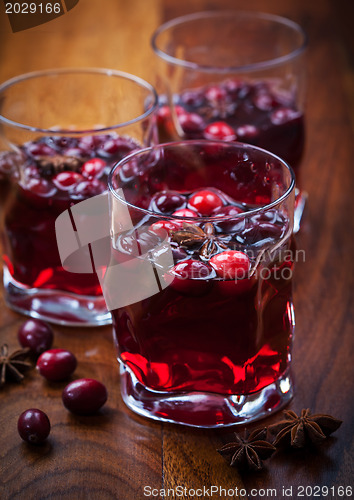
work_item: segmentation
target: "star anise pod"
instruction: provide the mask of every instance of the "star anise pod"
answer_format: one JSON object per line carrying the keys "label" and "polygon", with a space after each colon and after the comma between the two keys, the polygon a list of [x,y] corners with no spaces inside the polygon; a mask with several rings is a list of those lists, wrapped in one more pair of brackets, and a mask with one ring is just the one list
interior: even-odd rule
{"label": "star anise pod", "polygon": [[39,166],[44,174],[53,175],[62,171],[70,170],[71,171],[77,171],[84,161],[81,159],[73,156],[57,155],[52,156],[40,156],[35,160]]}
{"label": "star anise pod", "polygon": [[218,250],[218,247],[224,249],[228,248],[225,242],[229,240],[230,236],[215,233],[215,226],[211,223],[206,223],[203,228],[200,227],[194,224],[187,223],[183,223],[183,227],[176,231],[172,232],[171,237],[172,241],[176,242],[178,245],[187,247],[187,248],[199,245],[199,253],[201,257],[207,260]]}
{"label": "star anise pod", "polygon": [[277,449],[265,439],[267,432],[267,428],[262,429],[256,429],[250,434],[245,431],[243,437],[236,433],[234,433],[236,441],[225,444],[221,449],[217,450],[220,454],[224,456],[230,460],[230,466],[235,466],[240,469],[261,470],[263,465],[262,460],[269,458]]}
{"label": "star anise pod", "polygon": [[300,417],[292,410],[283,411],[285,418],[279,422],[268,427],[270,434],[276,436],[274,442],[274,446],[289,446],[301,448],[310,442],[317,444],[321,442],[328,436],[340,427],[342,421],[335,418],[329,415],[323,414],[317,414],[311,415],[310,409],[302,409]]}
{"label": "star anise pod", "polygon": [[7,377],[11,377],[17,381],[21,381],[24,377],[21,372],[32,367],[32,363],[24,360],[28,357],[30,348],[20,349],[9,355],[7,344],[3,344],[0,349],[0,366],[1,370],[0,379],[0,387],[4,385],[6,381]]}

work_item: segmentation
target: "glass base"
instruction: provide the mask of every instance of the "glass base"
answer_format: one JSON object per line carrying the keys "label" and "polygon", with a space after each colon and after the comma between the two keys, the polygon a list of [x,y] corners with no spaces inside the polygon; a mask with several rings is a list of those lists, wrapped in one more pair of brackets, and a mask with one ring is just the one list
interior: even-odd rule
{"label": "glass base", "polygon": [[277,381],[258,392],[250,395],[220,395],[212,393],[177,393],[159,392],[150,390],[140,383],[129,369],[121,362],[120,367],[122,397],[126,405],[134,412],[145,417],[164,422],[175,423],[193,427],[206,428],[215,428],[224,426],[241,425],[266,417],[285,406],[293,398],[293,383],[289,369]]}
{"label": "glass base", "polygon": [[6,266],[4,264],[3,274],[4,278],[5,300],[8,306],[15,311],[31,317],[41,319],[56,324],[67,326],[95,326],[111,324],[112,320],[111,315],[108,311],[103,297],[82,296],[59,290],[42,289],[25,287],[13,279]]}
{"label": "glass base", "polygon": [[307,192],[305,191],[300,191],[297,187],[295,190],[295,203],[294,220],[294,224],[293,233],[296,234],[300,229],[301,220],[302,218],[308,196]]}

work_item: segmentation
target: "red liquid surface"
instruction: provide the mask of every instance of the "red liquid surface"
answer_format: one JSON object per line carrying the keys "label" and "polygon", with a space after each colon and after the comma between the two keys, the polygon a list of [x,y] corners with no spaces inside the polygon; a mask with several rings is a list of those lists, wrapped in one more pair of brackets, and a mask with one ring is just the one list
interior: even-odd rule
{"label": "red liquid surface", "polygon": [[[91,136],[80,139],[54,136],[40,139],[24,144],[21,148],[22,158],[5,152],[2,157],[4,163],[6,158],[8,177],[3,176],[3,186],[7,199],[4,209],[4,230],[3,258],[13,279],[25,287],[33,288],[61,290],[82,295],[97,296],[103,294],[95,273],[85,274],[75,274],[67,272],[62,268],[56,241],[55,220],[64,211],[87,198],[100,194],[106,190],[107,176],[113,164],[139,145],[132,140],[111,134],[103,136]],[[85,162],[93,158],[103,160],[101,172],[83,173]],[[59,184],[56,180],[56,175],[64,172],[73,177],[71,182]],[[52,165],[53,158],[58,159],[58,165]],[[69,157],[78,161],[65,163]],[[11,157],[15,166],[10,168]]]}
{"label": "red liquid surface", "polygon": [[[218,139],[230,141],[235,140],[255,145],[270,151],[279,156],[291,165],[298,177],[298,169],[304,146],[305,131],[303,113],[297,108],[294,97],[279,92],[276,87],[276,81],[263,81],[249,82],[237,80],[227,80],[227,81],[198,89],[184,91],[179,95],[175,95],[176,113],[185,139]],[[166,105],[166,98],[160,97],[161,105],[158,117],[160,142],[167,142],[176,138],[176,132]],[[213,131],[209,124],[223,122],[230,126],[234,135],[224,136],[213,135]]]}
{"label": "red liquid surface", "polygon": [[[175,265],[192,260],[202,266],[204,271],[189,278],[181,279],[171,270],[174,280],[171,285],[149,298],[112,311],[115,337],[119,357],[143,385],[152,390],[166,392],[198,391],[225,394],[250,394],[258,391],[277,380],[285,372],[289,361],[293,331],[291,274],[293,264],[288,252],[291,240],[287,237],[288,221],[287,216],[274,209],[239,220],[213,222],[215,234],[219,237],[209,256],[200,257],[201,243],[186,245],[176,243],[171,230],[170,237]],[[240,158],[239,168],[235,171],[227,158],[217,154],[211,160],[214,164],[207,175],[182,172],[180,160],[165,152],[164,158],[146,168],[146,173],[128,180],[122,171],[120,175],[127,200],[158,212],[161,192],[156,193],[156,187],[163,187],[162,195],[170,195],[171,191],[164,191],[167,184],[186,198],[185,207],[192,208],[189,201],[199,187],[217,193],[223,204],[210,216],[236,206],[244,213],[269,199],[270,190],[268,182],[262,184],[264,177],[263,165],[258,170]],[[242,279],[225,279],[214,270],[210,263],[215,255],[226,251],[248,252],[252,274]],[[259,251],[270,247],[284,237],[283,255],[256,262]],[[153,247],[158,237],[153,229],[146,229],[138,239],[142,253]],[[118,237],[113,254],[116,261],[129,253],[130,234]],[[248,180],[246,189],[244,181],[234,182],[231,190],[229,175],[224,175],[227,168],[234,176]],[[142,222],[135,221],[137,227],[157,222],[159,218],[147,216]],[[159,206],[164,215],[173,213],[173,207],[166,201]],[[192,223],[205,230],[205,222],[194,219]],[[252,182],[251,169],[256,172]]]}

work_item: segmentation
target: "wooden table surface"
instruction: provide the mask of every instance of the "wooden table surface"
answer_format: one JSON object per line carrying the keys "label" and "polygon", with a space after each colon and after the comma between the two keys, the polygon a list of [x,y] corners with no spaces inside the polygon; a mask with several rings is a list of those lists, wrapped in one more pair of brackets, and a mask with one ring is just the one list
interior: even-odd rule
{"label": "wooden table surface", "polygon": [[[278,454],[269,461],[265,470],[256,474],[240,474],[228,465],[215,449],[232,436],[231,430],[197,430],[151,422],[135,415],[126,408],[120,397],[118,368],[113,349],[110,327],[90,329],[74,329],[55,327],[55,347],[71,349],[78,357],[77,377],[95,377],[105,383],[110,397],[100,416],[82,418],[70,415],[62,405],[60,395],[64,384],[48,384],[34,371],[30,372],[23,383],[7,385],[0,393],[0,499],[100,499],[140,500],[144,498],[144,488],[209,488],[214,485],[227,489],[246,488],[247,494],[205,494],[202,498],[351,498],[338,492],[321,497],[308,489],[307,496],[299,497],[298,486],[353,486],[354,345],[353,338],[353,247],[354,153],[353,149],[354,109],[354,48],[352,28],[354,3],[347,0],[252,0],[246,4],[240,0],[80,0],[79,4],[67,14],[44,25],[13,34],[2,5],[0,13],[0,81],[31,70],[68,66],[101,66],[124,70],[154,82],[154,59],[149,46],[150,34],[160,23],[175,16],[204,9],[246,8],[284,15],[302,24],[308,33],[307,148],[303,163],[303,183],[310,195],[301,231],[297,238],[298,247],[306,251],[306,261],[297,265],[295,282],[296,332],[293,361],[293,369],[296,380],[296,395],[289,407],[296,411],[309,407],[315,412],[329,413],[344,420],[342,427],[318,450]],[[53,428],[47,445],[31,449],[19,439],[16,427],[18,415],[29,407],[38,407],[48,412]],[[18,347],[16,333],[24,318],[8,309],[0,298],[0,344],[7,342],[12,350]],[[287,497],[282,492],[282,487],[294,489]],[[184,499],[192,498],[192,492],[177,497]],[[275,420],[276,416],[264,421],[265,426]]]}

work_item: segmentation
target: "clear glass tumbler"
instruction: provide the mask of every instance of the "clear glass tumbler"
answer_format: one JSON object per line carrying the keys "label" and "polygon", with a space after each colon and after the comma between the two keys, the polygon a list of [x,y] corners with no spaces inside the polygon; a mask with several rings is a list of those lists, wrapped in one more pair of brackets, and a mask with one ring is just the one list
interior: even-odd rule
{"label": "clear glass tumbler", "polygon": [[[86,68],[51,70],[26,74],[3,83],[0,87],[0,125],[1,129],[0,180],[1,196],[5,202],[3,208],[3,250],[5,295],[7,304],[15,310],[27,315],[66,325],[99,325],[111,322],[97,277],[92,268],[89,245],[83,251],[81,265],[76,274],[71,274],[62,267],[56,243],[55,221],[59,214],[86,199],[103,193],[107,188],[107,178],[112,165],[132,151],[149,145],[156,141],[156,118],[157,96],[152,86],[137,77],[114,70]],[[66,235],[69,241],[77,236],[74,225]]]}
{"label": "clear glass tumbler", "polygon": [[100,274],[102,289],[113,317],[114,337],[121,369],[121,390],[124,401],[135,412],[154,419],[201,427],[241,424],[260,418],[282,407],[292,398],[293,390],[290,372],[291,348],[295,324],[292,297],[292,280],[294,256],[292,241],[294,202],[294,174],[290,167],[278,157],[257,147],[236,142],[206,141],[195,140],[169,143],[135,152],[116,164],[109,177],[111,216],[111,258]]}
{"label": "clear glass tumbler", "polygon": [[[307,43],[306,35],[301,27],[289,19],[265,13],[221,10],[210,12],[202,12],[174,19],[160,26],[152,36],[152,46],[157,58],[157,91],[161,94],[158,118],[160,142],[179,139],[214,139],[246,142],[271,151],[289,163],[295,171],[298,188],[301,184],[299,168],[304,147],[305,133],[304,106],[305,84],[305,71],[304,56]],[[296,198],[295,231],[298,229],[306,197],[304,192]]]}

